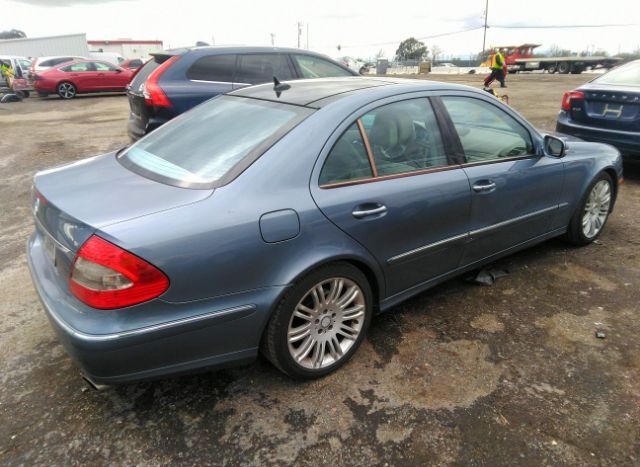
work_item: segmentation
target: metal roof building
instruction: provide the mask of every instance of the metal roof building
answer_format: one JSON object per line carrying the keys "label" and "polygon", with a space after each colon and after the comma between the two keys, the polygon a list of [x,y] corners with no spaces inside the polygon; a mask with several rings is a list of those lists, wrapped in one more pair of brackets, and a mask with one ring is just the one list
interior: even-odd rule
{"label": "metal roof building", "polygon": [[0,40],[0,54],[7,55],[13,55],[30,57],[66,55],[88,56],[88,49],[86,35],[85,33],[75,34],[30,38],[25,38]]}

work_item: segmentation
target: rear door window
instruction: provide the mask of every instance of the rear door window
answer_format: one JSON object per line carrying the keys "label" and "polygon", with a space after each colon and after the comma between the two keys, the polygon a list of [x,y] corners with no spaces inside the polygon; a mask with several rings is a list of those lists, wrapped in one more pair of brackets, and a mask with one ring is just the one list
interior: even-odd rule
{"label": "rear door window", "polygon": [[320,175],[319,184],[322,186],[330,184],[353,181],[371,178],[373,175],[372,167],[357,123],[353,123],[345,132],[335,144],[328,156],[324,164]]}
{"label": "rear door window", "polygon": [[79,62],[81,63],[77,63],[61,68],[61,71],[68,72],[86,72],[93,71],[95,70],[93,62]]}
{"label": "rear door window", "polygon": [[239,56],[239,64],[238,71],[234,81],[238,83],[255,84],[265,83],[273,80],[274,75],[281,81],[295,79],[290,68],[286,55],[278,54],[248,54]]}
{"label": "rear door window", "polygon": [[384,105],[365,114],[343,134],[332,149],[325,162],[320,175],[319,184],[323,186],[366,179],[420,172],[449,165],[436,118],[428,98],[415,98]]}
{"label": "rear door window", "polygon": [[353,76],[353,73],[327,60],[315,56],[298,54],[293,54],[293,58],[301,74],[301,78],[319,78],[330,77]]}
{"label": "rear door window", "polygon": [[211,55],[197,59],[186,72],[187,78],[191,80],[219,82],[232,82],[235,69],[236,59],[236,55]]}
{"label": "rear door window", "polygon": [[157,68],[166,60],[170,58],[169,56],[159,56],[155,57],[147,62],[134,77],[130,85],[130,89],[136,93],[141,92],[141,88],[150,74]]}
{"label": "rear door window", "polygon": [[116,71],[117,67],[113,65],[102,62],[94,62],[95,67],[97,71]]}

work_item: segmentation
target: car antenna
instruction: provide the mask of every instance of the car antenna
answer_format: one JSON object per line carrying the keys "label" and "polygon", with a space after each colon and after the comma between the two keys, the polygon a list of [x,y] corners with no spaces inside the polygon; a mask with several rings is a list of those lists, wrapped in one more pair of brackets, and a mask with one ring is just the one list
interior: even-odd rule
{"label": "car antenna", "polygon": [[274,85],[274,90],[276,93],[277,98],[279,98],[282,92],[288,90],[291,86],[288,84],[284,83],[284,84],[280,82],[276,76],[273,77]]}

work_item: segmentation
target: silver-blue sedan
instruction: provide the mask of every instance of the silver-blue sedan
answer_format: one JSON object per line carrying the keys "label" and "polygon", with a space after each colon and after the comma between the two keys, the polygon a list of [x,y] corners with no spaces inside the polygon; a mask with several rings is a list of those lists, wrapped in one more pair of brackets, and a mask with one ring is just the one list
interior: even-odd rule
{"label": "silver-blue sedan", "polygon": [[250,361],[261,351],[274,365],[292,377],[313,378],[332,372],[345,363],[361,344],[372,316],[449,278],[552,237],[563,236],[572,243],[585,246],[600,235],[614,204],[623,173],[619,152],[611,146],[543,136],[522,117],[489,94],[468,87],[434,82],[354,77],[278,83],[247,88],[211,100],[186,113],[127,148],[38,173],[34,180],[35,231],[28,243],[28,259],[34,283],[58,337],[88,379],[98,385],[125,382]]}

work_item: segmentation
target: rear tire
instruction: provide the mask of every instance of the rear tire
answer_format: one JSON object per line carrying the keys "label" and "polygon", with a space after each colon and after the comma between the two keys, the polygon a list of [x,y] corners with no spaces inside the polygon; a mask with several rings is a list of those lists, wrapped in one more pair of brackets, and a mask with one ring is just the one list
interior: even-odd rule
{"label": "rear tire", "polygon": [[569,62],[560,62],[558,65],[557,69],[558,73],[563,74],[567,74],[570,72],[571,68],[571,66]]}
{"label": "rear tire", "polygon": [[324,376],[338,369],[350,359],[362,342],[371,320],[373,305],[373,295],[366,277],[357,267],[345,262],[338,262],[321,267],[298,280],[283,296],[268,323],[264,333],[261,345],[261,351],[276,367],[291,377],[299,379],[312,379]]}
{"label": "rear tire", "polygon": [[603,230],[612,207],[614,196],[614,191],[613,182],[609,174],[602,172],[592,181],[571,218],[565,238],[569,242],[578,246],[584,246],[596,240]]}
{"label": "rear tire", "polygon": [[67,82],[61,82],[57,87],[57,94],[63,99],[71,99],[75,97],[77,93],[77,88],[73,83]]}
{"label": "rear tire", "polygon": [[549,65],[547,68],[547,72],[550,74],[552,74],[556,73],[557,69],[556,65],[554,63],[553,65]]}

